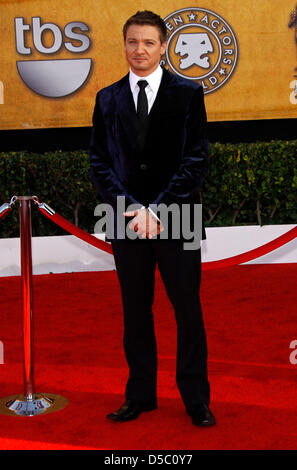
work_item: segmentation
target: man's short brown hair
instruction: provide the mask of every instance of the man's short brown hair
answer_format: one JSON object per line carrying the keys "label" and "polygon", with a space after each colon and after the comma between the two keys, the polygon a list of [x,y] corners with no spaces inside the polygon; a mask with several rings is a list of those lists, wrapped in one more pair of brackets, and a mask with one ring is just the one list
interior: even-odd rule
{"label": "man's short brown hair", "polygon": [[128,19],[124,25],[123,30],[124,40],[126,39],[126,35],[128,27],[132,25],[149,25],[157,27],[159,30],[161,43],[166,42],[167,38],[167,30],[164,22],[162,18],[158,15],[148,10],[139,11]]}

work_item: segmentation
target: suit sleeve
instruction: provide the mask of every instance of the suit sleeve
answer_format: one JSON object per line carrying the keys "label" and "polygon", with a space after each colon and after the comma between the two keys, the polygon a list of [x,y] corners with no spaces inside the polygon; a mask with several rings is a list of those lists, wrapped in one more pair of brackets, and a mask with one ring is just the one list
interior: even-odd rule
{"label": "suit sleeve", "polygon": [[152,204],[157,205],[161,203],[168,205],[172,203],[182,204],[192,200],[194,195],[199,193],[201,189],[208,170],[209,160],[209,146],[207,134],[207,121],[202,87],[200,86],[194,93],[189,105],[185,123],[185,137],[183,154],[181,157],[181,162],[178,169],[171,179],[168,185],[158,196]]}
{"label": "suit sleeve", "polygon": [[115,210],[116,208],[118,196],[125,196],[126,204],[140,204],[131,194],[129,194],[114,170],[112,159],[108,143],[108,138],[106,130],[106,124],[101,110],[100,101],[100,92],[97,94],[95,107],[93,115],[93,125],[91,134],[89,154],[91,178],[96,189],[104,201],[112,205]]}

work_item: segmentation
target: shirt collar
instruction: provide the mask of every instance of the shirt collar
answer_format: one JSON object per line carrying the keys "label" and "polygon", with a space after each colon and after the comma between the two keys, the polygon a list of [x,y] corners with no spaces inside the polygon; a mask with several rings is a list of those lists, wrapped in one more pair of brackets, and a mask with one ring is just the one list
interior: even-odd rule
{"label": "shirt collar", "polygon": [[141,77],[137,76],[130,68],[129,77],[130,86],[132,93],[133,93],[138,81],[141,80],[146,80],[148,83],[153,92],[155,93],[157,92],[161,82],[163,71],[160,65],[159,65],[156,70],[149,75],[145,77]]}

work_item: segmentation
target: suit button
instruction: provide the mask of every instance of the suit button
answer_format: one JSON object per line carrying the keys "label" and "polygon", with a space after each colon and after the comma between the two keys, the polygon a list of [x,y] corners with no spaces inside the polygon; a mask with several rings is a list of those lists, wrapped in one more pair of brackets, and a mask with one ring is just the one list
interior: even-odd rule
{"label": "suit button", "polygon": [[147,165],[143,163],[140,165],[141,170],[147,170]]}

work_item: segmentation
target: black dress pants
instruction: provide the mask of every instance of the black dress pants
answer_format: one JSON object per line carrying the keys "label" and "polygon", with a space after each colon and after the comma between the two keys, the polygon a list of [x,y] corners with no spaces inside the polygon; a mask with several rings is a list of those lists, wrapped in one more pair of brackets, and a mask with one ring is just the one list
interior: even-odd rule
{"label": "black dress pants", "polygon": [[112,244],[117,272],[121,288],[124,316],[124,348],[130,372],[126,388],[126,399],[133,399],[143,403],[153,402],[157,403],[157,351],[152,308],[154,297],[155,271],[157,262],[168,297],[174,308],[177,325],[177,346],[176,379],[181,396],[186,408],[190,410],[199,403],[209,404],[210,390],[207,374],[207,349],[205,332],[200,303],[199,293],[201,273],[201,255],[200,250],[183,250],[183,241],[177,240],[113,240]]}

